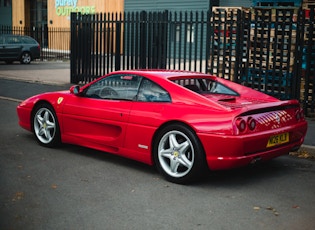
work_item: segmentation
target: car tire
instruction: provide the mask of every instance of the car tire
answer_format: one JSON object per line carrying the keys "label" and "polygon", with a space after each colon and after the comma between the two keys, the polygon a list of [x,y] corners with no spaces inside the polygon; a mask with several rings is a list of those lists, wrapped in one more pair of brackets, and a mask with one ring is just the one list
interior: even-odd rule
{"label": "car tire", "polygon": [[32,129],[35,136],[38,142],[42,145],[46,147],[54,147],[58,146],[61,142],[60,135],[60,130],[58,120],[55,112],[52,106],[48,104],[44,103],[46,104],[41,104],[35,107],[32,114]]}
{"label": "car tire", "polygon": [[32,59],[30,53],[28,52],[23,52],[21,56],[20,62],[22,63],[20,64],[30,64]]}
{"label": "car tire", "polygon": [[205,156],[203,148],[196,134],[188,127],[182,124],[173,124],[163,128],[157,135],[155,143],[153,147],[154,161],[159,172],[169,181],[174,183],[183,184],[191,183],[203,178],[207,170]]}

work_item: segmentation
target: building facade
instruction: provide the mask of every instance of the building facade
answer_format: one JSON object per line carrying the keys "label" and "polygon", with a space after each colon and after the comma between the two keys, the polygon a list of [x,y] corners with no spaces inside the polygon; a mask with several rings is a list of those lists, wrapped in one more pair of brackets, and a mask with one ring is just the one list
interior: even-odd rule
{"label": "building facade", "polygon": [[0,0],[0,24],[6,26],[11,26],[12,24],[12,0]]}
{"label": "building facade", "polygon": [[38,27],[59,28],[70,28],[70,16],[71,12],[79,12],[83,14],[91,14],[103,12],[122,12],[124,8],[124,0],[50,0],[0,0],[0,25],[9,25],[15,27]]}
{"label": "building facade", "polygon": [[[70,16],[71,12],[80,12],[83,14],[89,14],[105,12],[141,11],[143,10],[152,11],[161,11],[165,10],[174,11],[204,11],[209,9],[213,6],[235,6],[235,1],[227,0],[198,0],[194,1],[188,0],[174,0],[172,1],[166,0],[87,0],[0,0],[0,25],[7,25],[15,27],[37,27],[60,28],[70,28]],[[252,0],[241,0],[237,2],[237,6],[252,7]]]}
{"label": "building facade", "polygon": [[83,14],[88,14],[109,12],[140,11],[144,10],[149,11],[161,11],[165,10],[172,11],[205,11],[209,9],[213,6],[234,7],[234,6],[243,7],[250,7],[259,5],[264,6],[300,6],[303,0],[240,0],[236,2],[231,0],[172,0],[174,1],[166,0],[83,0],[0,0],[0,25],[6,25],[16,27],[37,27],[60,28],[70,28],[70,16],[71,12],[80,12]]}

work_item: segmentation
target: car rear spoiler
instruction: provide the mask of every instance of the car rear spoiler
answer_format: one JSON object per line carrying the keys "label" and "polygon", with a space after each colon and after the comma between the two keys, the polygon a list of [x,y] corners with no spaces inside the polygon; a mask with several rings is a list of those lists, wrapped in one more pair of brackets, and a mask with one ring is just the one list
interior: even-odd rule
{"label": "car rear spoiler", "polygon": [[300,106],[299,102],[298,101],[294,99],[295,100],[290,100],[282,101],[272,102],[257,104],[250,104],[245,106],[241,109],[240,114],[244,116],[254,114],[266,112],[278,110],[283,110],[291,108],[299,108]]}

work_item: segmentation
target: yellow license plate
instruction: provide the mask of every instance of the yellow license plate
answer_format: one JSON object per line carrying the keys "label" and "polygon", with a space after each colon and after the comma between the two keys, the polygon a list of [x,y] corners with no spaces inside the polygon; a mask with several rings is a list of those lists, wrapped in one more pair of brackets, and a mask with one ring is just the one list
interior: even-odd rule
{"label": "yellow license plate", "polygon": [[267,144],[267,147],[271,147],[282,144],[289,142],[289,133],[282,133],[284,134],[275,135],[270,137]]}

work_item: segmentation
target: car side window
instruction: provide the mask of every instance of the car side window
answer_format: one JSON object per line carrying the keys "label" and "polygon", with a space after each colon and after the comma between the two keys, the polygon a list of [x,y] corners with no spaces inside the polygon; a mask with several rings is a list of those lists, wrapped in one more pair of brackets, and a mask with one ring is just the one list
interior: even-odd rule
{"label": "car side window", "polygon": [[19,37],[13,36],[9,36],[11,37],[7,37],[6,42],[8,44],[17,44],[21,43],[21,39]]}
{"label": "car side window", "polygon": [[14,42],[12,37],[8,36],[5,38],[5,44],[13,44]]}
{"label": "car side window", "polygon": [[122,75],[118,74],[107,77],[101,79],[90,86],[89,86],[85,92],[86,97],[102,99],[119,100],[135,100],[142,77],[138,76],[130,75]]}
{"label": "car side window", "polygon": [[141,85],[139,89],[139,92],[137,96],[137,101],[148,102],[170,102],[171,100],[169,93],[161,87],[155,83],[147,79],[143,79]]}

